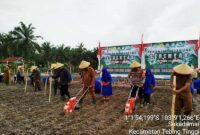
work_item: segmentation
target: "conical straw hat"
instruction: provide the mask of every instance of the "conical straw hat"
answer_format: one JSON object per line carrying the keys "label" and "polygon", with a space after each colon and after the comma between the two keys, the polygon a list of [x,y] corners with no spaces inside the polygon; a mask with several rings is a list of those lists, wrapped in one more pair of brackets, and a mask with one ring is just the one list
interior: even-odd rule
{"label": "conical straw hat", "polygon": [[36,69],[37,69],[37,66],[32,66],[31,68],[31,72]]}
{"label": "conical straw hat", "polygon": [[83,69],[89,67],[90,63],[91,62],[89,62],[82,60],[79,66],[80,69]]}
{"label": "conical straw hat", "polygon": [[21,68],[25,68],[23,67],[25,66],[21,65],[19,67],[18,65],[18,70]]}
{"label": "conical straw hat", "polygon": [[57,69],[64,66],[64,64],[60,63],[56,63],[55,69]]}
{"label": "conical straw hat", "polygon": [[175,66],[173,69],[174,72],[182,75],[188,75],[193,73],[193,69],[189,66],[186,64],[182,64]]}
{"label": "conical straw hat", "polygon": [[141,64],[136,61],[134,61],[131,65],[130,67],[132,68],[136,68],[141,67]]}
{"label": "conical straw hat", "polygon": [[56,63],[53,64],[52,63],[50,68],[52,69],[56,67]]}

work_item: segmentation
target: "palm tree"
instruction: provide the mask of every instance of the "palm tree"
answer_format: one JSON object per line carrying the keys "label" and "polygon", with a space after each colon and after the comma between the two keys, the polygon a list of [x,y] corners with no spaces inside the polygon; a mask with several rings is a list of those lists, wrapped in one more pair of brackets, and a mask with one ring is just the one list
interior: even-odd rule
{"label": "palm tree", "polygon": [[51,57],[51,52],[52,54],[51,49],[51,43],[49,42],[44,42],[41,46],[41,55],[43,59],[44,62],[46,62],[50,61]]}
{"label": "palm tree", "polygon": [[17,51],[22,55],[20,56],[22,56],[27,59],[30,59],[32,53],[35,53],[36,51],[40,51],[40,47],[36,41],[39,38],[43,38],[40,36],[35,36],[34,33],[35,27],[32,26],[32,24],[30,24],[27,26],[22,22],[20,22],[20,26],[13,28],[15,29],[11,32],[14,39],[14,41],[18,49]]}
{"label": "palm tree", "polygon": [[0,35],[0,51],[1,57],[15,56],[15,49],[13,45],[13,39],[10,33],[10,31],[8,34],[2,33]]}
{"label": "palm tree", "polygon": [[1,54],[0,58],[2,58],[4,55],[4,36],[1,32],[0,34],[0,54]]}
{"label": "palm tree", "polygon": [[64,44],[63,44],[59,46],[58,45],[56,56],[55,56],[57,61],[64,62],[65,62],[66,58],[66,56]]}

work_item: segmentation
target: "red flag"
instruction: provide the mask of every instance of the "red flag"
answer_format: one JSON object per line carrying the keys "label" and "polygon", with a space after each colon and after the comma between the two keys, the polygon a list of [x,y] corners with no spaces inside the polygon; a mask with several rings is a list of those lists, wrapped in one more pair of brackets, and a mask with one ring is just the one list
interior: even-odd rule
{"label": "red flag", "polygon": [[100,56],[101,59],[102,52],[101,51],[100,42],[99,40],[98,50],[98,54],[96,54]]}

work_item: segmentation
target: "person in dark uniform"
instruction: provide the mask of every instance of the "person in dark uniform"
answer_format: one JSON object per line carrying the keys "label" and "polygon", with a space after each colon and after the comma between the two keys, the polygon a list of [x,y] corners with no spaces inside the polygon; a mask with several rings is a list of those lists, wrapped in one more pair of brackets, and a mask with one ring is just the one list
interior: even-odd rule
{"label": "person in dark uniform", "polygon": [[25,83],[24,76],[24,68],[23,70],[24,67],[23,66],[19,66],[18,68],[17,75],[17,81],[16,79],[17,83],[21,84],[21,82]]}
{"label": "person in dark uniform", "polygon": [[57,63],[55,67],[55,69],[56,69],[58,73],[56,77],[57,79],[58,77],[58,83],[60,91],[61,99],[61,100],[65,101],[66,100],[65,95],[69,97],[67,98],[71,98],[70,94],[68,90],[69,84],[71,81],[71,77],[70,73],[66,68],[65,70],[64,65],[65,64]]}
{"label": "person in dark uniform", "polygon": [[52,74],[53,81],[54,95],[54,96],[57,95],[58,83],[58,76],[59,78],[58,72],[55,68],[56,64],[51,64],[51,70],[53,70],[53,76]]}

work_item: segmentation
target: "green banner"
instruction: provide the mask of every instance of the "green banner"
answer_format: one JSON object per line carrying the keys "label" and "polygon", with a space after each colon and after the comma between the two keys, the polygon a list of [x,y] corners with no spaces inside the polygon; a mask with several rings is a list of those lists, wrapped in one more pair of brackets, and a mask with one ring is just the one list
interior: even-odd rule
{"label": "green banner", "polygon": [[[197,40],[189,40],[187,41],[180,41],[170,42],[156,43],[144,44],[144,47],[146,68],[151,68],[155,75],[170,75],[174,66],[179,65],[177,64],[185,63],[191,66],[196,66],[198,61],[197,52]],[[104,65],[102,66],[106,68],[113,74],[126,74],[130,71],[130,67],[131,63],[135,60],[139,62],[141,62],[141,51],[142,53],[141,47],[142,49],[141,44],[136,44],[138,45],[126,45],[107,47],[102,47],[102,52],[101,63]]]}
{"label": "green banner", "polygon": [[151,68],[156,75],[167,75],[171,74],[173,67],[180,64],[185,63],[191,66],[193,65],[193,66],[197,65],[197,55],[195,51],[196,45],[196,44],[185,41],[176,41],[178,42],[173,42],[157,43],[153,43],[149,45],[149,46],[145,48],[145,57],[146,67]]}
{"label": "green banner", "polygon": [[122,45],[124,46],[119,46],[105,47],[101,48],[102,50],[102,56],[101,61],[103,65],[103,67],[107,68],[111,73],[117,74],[121,74],[128,73],[130,70],[130,65],[134,59],[135,60],[139,62],[141,61],[140,57],[138,53],[139,52],[139,48],[133,45]]}

